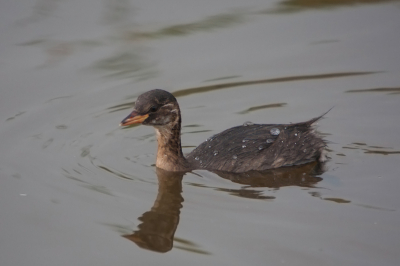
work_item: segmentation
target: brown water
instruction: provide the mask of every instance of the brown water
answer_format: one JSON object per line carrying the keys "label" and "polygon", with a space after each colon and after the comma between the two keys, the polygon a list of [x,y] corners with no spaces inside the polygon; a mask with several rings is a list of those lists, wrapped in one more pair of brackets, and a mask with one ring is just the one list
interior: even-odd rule
{"label": "brown water", "polygon": [[[400,3],[396,1],[135,1],[123,0],[89,1],[20,0],[0,3],[0,252],[0,265],[319,265],[399,265],[400,227],[400,137]],[[167,89],[177,96],[183,115],[183,144],[187,153],[212,134],[247,121],[259,123],[284,123],[305,121],[334,107],[319,124],[319,129],[331,143],[330,159],[324,171],[315,171],[312,165],[269,172],[262,175],[236,176],[197,171],[177,177],[154,168],[156,143],[153,128],[141,126],[122,129],[117,125],[128,113],[138,95],[153,88]]]}

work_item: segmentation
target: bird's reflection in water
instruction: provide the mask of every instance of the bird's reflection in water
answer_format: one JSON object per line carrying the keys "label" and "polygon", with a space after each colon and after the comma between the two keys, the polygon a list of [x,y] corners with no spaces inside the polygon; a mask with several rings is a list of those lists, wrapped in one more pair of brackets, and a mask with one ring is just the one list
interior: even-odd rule
{"label": "bird's reflection in water", "polygon": [[324,172],[324,163],[312,162],[311,163],[288,167],[284,167],[262,171],[253,171],[242,173],[233,173],[218,171],[213,172],[223,178],[230,180],[235,183],[246,185],[250,187],[259,187],[278,188],[287,186],[314,187],[314,185],[323,179],[317,176],[320,175]]}
{"label": "bird's reflection in water", "polygon": [[[176,230],[179,223],[180,210],[184,200],[182,196],[182,179],[185,172],[170,172],[156,168],[159,184],[158,194],[151,210],[144,213],[139,219],[141,223],[133,234],[122,236],[134,242],[141,248],[147,249],[152,251],[165,253],[171,250],[173,246],[174,236]],[[254,171],[243,173],[214,172],[221,177],[230,180],[233,182],[246,185],[250,187],[267,187],[276,189],[286,186],[315,187],[313,186],[323,179],[318,176],[324,172],[322,164],[314,162],[308,164],[296,166],[279,168],[260,172]],[[263,199],[257,191],[251,190],[244,188],[236,191],[217,188],[219,190],[229,192],[230,194],[248,198],[254,198]]]}
{"label": "bird's reflection in water", "polygon": [[182,206],[183,198],[181,195],[182,189],[182,178],[184,174],[183,172],[170,172],[157,168],[156,171],[159,183],[158,195],[150,211],[145,212],[142,216],[138,218],[142,223],[138,226],[138,230],[129,235],[122,236],[136,243],[139,247],[150,250],[164,253],[172,249],[173,245],[173,238],[179,222],[179,218],[180,210]]}

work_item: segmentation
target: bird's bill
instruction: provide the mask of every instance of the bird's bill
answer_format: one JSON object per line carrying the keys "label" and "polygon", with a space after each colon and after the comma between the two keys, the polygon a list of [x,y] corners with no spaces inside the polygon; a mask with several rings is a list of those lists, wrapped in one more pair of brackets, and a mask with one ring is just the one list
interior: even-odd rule
{"label": "bird's bill", "polygon": [[138,114],[135,110],[129,114],[126,118],[121,121],[120,126],[126,126],[134,124],[142,123],[144,120],[148,118],[149,114],[142,115],[138,115]]}

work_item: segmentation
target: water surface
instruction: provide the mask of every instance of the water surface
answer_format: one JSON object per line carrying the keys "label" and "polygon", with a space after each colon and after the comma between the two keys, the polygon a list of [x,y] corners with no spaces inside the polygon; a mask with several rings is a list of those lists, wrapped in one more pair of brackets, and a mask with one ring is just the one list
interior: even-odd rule
{"label": "water surface", "polygon": [[[400,21],[398,1],[174,1],[66,1],[38,0],[34,1],[3,1],[0,5],[0,151],[0,263],[4,265],[281,265],[400,265],[399,166],[400,160],[399,121],[400,53]],[[156,137],[152,128],[143,126],[119,128],[118,124],[130,111],[138,94],[154,88],[169,90],[178,98],[183,116],[182,140],[185,154],[210,136],[230,127],[249,121],[256,123],[285,123],[305,121],[334,107],[319,124],[319,130],[329,142],[330,158],[323,171],[308,165],[295,169],[274,171],[263,175],[237,176],[218,174],[200,170],[183,175],[172,175],[154,168]]]}

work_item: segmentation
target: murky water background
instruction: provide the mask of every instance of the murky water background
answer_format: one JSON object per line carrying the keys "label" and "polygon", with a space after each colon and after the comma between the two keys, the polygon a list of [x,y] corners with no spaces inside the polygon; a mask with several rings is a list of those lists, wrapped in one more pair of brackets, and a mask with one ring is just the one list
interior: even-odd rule
{"label": "murky water background", "polygon": [[[400,161],[400,51],[400,3],[396,1],[133,1],[126,0],[81,1],[38,0],[34,1],[2,1],[0,5],[0,199],[0,265],[154,265],[400,265],[399,165]],[[260,123],[284,123],[304,121],[333,108],[319,124],[319,129],[331,143],[330,159],[324,173],[311,173],[309,169],[297,169],[248,178],[224,177],[205,171],[194,171],[183,176],[172,176],[154,168],[156,143],[153,128],[142,126],[123,129],[117,125],[128,113],[138,95],[153,88],[167,89],[177,96],[183,115],[183,152],[188,152],[208,137],[225,129],[249,121]]]}

